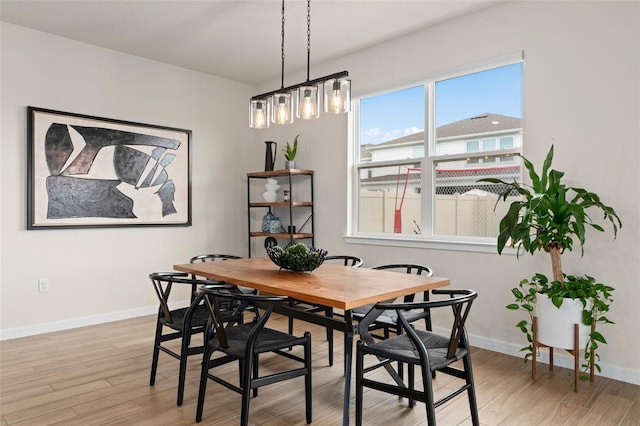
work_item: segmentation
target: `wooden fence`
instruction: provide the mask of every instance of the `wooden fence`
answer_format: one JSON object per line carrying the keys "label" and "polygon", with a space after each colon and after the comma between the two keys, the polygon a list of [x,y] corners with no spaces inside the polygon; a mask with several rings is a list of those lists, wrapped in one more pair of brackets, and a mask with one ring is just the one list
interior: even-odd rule
{"label": "wooden fence", "polygon": [[[509,209],[510,201],[496,203],[498,196],[494,194],[486,195],[469,195],[455,194],[451,195],[436,195],[435,202],[434,235],[493,237],[498,236],[499,222]],[[359,232],[394,233],[394,219],[396,210],[400,208],[400,199],[396,200],[395,193],[387,191],[361,191],[360,196],[359,221]],[[401,218],[402,234],[419,234],[421,218],[420,194],[406,194],[401,207]]]}

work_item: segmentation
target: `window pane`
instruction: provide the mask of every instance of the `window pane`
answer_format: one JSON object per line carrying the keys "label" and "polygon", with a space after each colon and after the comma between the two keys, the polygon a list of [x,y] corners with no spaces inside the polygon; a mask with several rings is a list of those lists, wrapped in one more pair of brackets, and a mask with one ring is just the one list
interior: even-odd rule
{"label": "window pane", "polygon": [[[491,237],[498,235],[498,222],[506,211],[493,210],[501,187],[476,182],[483,177],[498,177],[505,180],[521,179],[520,161],[514,161],[513,156],[485,156],[481,152],[492,151],[500,149],[512,149],[520,146],[522,137],[522,64],[518,63],[441,81],[435,83],[435,109],[436,121],[435,138],[436,152],[440,154],[469,154],[465,159],[452,161],[444,159],[433,163],[436,189],[434,204],[434,234],[439,235]],[[510,203],[499,203],[499,208],[508,207]]]}
{"label": "window pane", "polygon": [[514,139],[513,135],[508,137],[501,137],[500,140],[500,149],[509,149],[514,147]]}
{"label": "window pane", "polygon": [[490,139],[484,139],[483,142],[483,149],[481,150],[486,151],[495,150],[496,148],[496,139],[494,138]]}
{"label": "window pane", "polygon": [[[519,162],[513,161],[513,156],[508,157],[512,162],[510,167],[490,168],[492,163],[500,163],[496,156],[487,158],[484,166],[473,168],[462,168],[454,161],[441,161],[435,162],[435,184],[434,235],[489,237],[496,237],[499,233],[499,222],[506,213],[512,201],[496,203],[499,194],[505,189],[503,185],[486,183],[478,183],[477,180],[486,177],[496,177],[506,181],[520,180],[520,169]],[[518,197],[515,193],[514,200]]]}
{"label": "window pane", "polygon": [[413,162],[395,166],[375,167],[376,162],[423,158],[425,153],[424,128],[425,106],[425,87],[421,85],[410,88],[361,99],[360,104],[360,164],[364,163],[368,166],[359,168],[359,191],[358,208],[359,214],[357,228],[359,232],[394,233],[413,233],[421,221],[420,182],[420,164]]}
{"label": "window pane", "polygon": [[361,99],[360,104],[360,162],[369,161],[373,162],[423,157],[424,152],[425,89],[423,85]]}

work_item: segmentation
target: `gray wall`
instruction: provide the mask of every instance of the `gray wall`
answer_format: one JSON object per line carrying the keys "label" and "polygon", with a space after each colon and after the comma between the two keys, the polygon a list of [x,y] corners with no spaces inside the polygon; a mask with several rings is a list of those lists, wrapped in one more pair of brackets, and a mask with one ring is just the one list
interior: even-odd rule
{"label": "gray wall", "polygon": [[[1,324],[3,337],[30,333],[156,312],[157,302],[147,275],[151,271],[171,270],[174,263],[187,263],[191,256],[207,252],[220,252],[245,255],[244,180],[245,167],[236,160],[246,156],[251,136],[246,124],[246,100],[253,91],[250,86],[8,24],[2,23],[1,53],[2,113],[1,175],[2,195],[1,222]],[[26,106],[32,106],[70,112],[192,130],[192,165],[193,227],[165,227],[26,231]],[[37,294],[37,278],[49,278],[50,292]]]}
{"label": "gray wall", "polygon": [[[207,250],[246,254],[245,203],[245,172],[263,169],[264,140],[286,141],[301,133],[297,166],[316,170],[316,245],[335,253],[353,253],[364,257],[367,266],[400,260],[431,265],[438,275],[450,277],[453,286],[472,287],[480,293],[469,326],[473,344],[517,355],[525,337],[513,326],[521,317],[503,307],[511,301],[509,288],[536,271],[551,273],[545,254],[521,258],[485,253],[347,243],[348,117],[326,116],[319,120],[261,131],[247,129],[247,99],[253,94],[273,89],[279,82],[256,88],[2,23],[1,237],[1,328],[4,338],[153,312],[154,299],[145,275]],[[640,77],[640,4],[636,2],[525,2],[506,3],[342,58],[336,62],[312,66],[312,78],[348,68],[352,78],[354,96],[392,85],[406,84],[518,51],[525,53],[524,100],[525,156],[539,163],[552,142],[556,147],[556,167],[566,172],[569,184],[589,188],[615,207],[625,224],[618,239],[590,232],[583,259],[576,252],[563,257],[567,273],[586,273],[616,287],[616,300],[610,318],[619,324],[603,328],[609,343],[601,349],[603,375],[640,384],[640,343],[627,335],[640,321],[640,293],[636,278],[640,272],[639,198],[640,171]],[[187,228],[25,231],[26,118],[24,108],[28,105],[194,130],[194,227]],[[37,294],[37,278],[49,277],[52,289],[46,294]],[[287,76],[287,82],[304,81],[304,74]],[[217,107],[219,99],[231,104],[227,110]],[[20,315],[28,305],[29,316]]]}
{"label": "gray wall", "polygon": [[[636,277],[640,271],[639,205],[640,115],[640,3],[634,2],[525,2],[505,3],[378,46],[312,69],[312,78],[347,68],[350,72],[353,95],[368,94],[386,87],[411,83],[520,51],[524,51],[524,155],[540,164],[551,144],[555,145],[555,168],[566,172],[568,184],[589,189],[601,195],[604,202],[615,207],[623,222],[623,228],[615,242],[610,233],[589,232],[584,257],[580,259],[580,252],[564,254],[563,259],[566,273],[588,274],[616,288],[614,305],[610,317],[618,325],[601,327],[609,343],[601,348],[603,374],[640,384],[640,342],[628,340],[629,328],[640,322],[640,292]],[[452,286],[475,288],[479,294],[469,326],[473,344],[519,356],[519,350],[525,343],[524,335],[514,326],[523,316],[503,308],[512,301],[510,288],[538,271],[551,275],[550,261],[544,253],[517,259],[512,255],[346,243],[348,174],[347,121],[346,116],[326,116],[320,120],[307,123],[294,123],[291,128],[267,129],[258,136],[265,140],[286,141],[299,132],[301,144],[296,165],[316,170],[316,245],[335,253],[352,253],[364,257],[366,266],[401,261],[424,263],[433,267],[437,275],[451,277]],[[287,78],[289,82],[304,81],[304,75]],[[261,93],[278,85],[274,82],[259,89]],[[570,358],[557,351],[566,366]]]}

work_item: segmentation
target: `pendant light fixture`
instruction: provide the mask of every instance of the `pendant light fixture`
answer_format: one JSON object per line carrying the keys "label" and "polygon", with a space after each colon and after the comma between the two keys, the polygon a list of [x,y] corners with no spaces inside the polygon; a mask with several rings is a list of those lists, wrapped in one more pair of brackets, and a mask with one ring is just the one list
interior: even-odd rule
{"label": "pendant light fixture", "polygon": [[282,0],[281,11],[282,15],[281,42],[281,89],[252,97],[250,103],[250,127],[259,129],[269,127],[270,124],[289,124],[294,120],[293,107],[295,98],[295,116],[300,119],[314,119],[320,117],[320,101],[322,97],[321,93],[324,87],[324,112],[329,113],[341,113],[350,111],[350,82],[347,70],[316,79],[310,81],[310,41],[311,37],[310,22],[310,0],[307,0],[307,78],[305,82],[284,88],[284,64],[285,60],[284,47],[285,6]]}

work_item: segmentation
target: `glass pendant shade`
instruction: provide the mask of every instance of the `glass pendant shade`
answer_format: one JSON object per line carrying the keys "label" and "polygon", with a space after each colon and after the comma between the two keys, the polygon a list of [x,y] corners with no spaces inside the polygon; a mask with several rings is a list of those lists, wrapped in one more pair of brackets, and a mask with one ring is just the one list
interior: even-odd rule
{"label": "glass pendant shade", "polygon": [[293,100],[291,94],[288,92],[284,93],[277,93],[273,95],[271,105],[271,109],[272,113],[271,118],[271,122],[275,124],[289,124],[293,122]]}
{"label": "glass pendant shade", "polygon": [[337,114],[351,111],[350,110],[351,105],[350,98],[350,79],[329,79],[324,84],[324,109],[326,113],[332,113]]}
{"label": "glass pendant shade", "polygon": [[297,91],[296,114],[297,118],[309,120],[310,119],[315,119],[319,117],[319,105],[320,99],[319,95],[320,91],[318,85],[312,85],[308,86],[302,86]]}
{"label": "glass pendant shade", "polygon": [[259,99],[261,100],[250,100],[250,127],[258,129],[265,128],[269,127],[270,120],[269,119],[269,104],[267,100]]}

